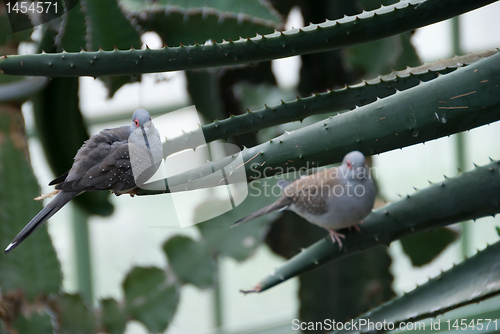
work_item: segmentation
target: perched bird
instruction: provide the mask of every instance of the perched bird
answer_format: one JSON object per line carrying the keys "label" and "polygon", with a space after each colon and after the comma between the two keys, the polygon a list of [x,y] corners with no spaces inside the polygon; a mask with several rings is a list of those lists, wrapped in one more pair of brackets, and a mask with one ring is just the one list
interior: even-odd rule
{"label": "perched bird", "polygon": [[134,112],[131,125],[110,129],[106,129],[88,139],[77,152],[71,169],[61,176],[51,181],[49,185],[55,185],[57,196],[46,206],[29,222],[6,248],[5,253],[9,252],[16,247],[34,231],[72,199],[76,196],[86,191],[110,190],[116,194],[131,193],[139,186],[148,180],[156,171],[161,163],[162,155],[161,139],[158,130],[152,125],[150,114],[145,110],[139,109]]}
{"label": "perched bird", "polygon": [[343,234],[336,232],[336,230],[349,227],[356,227],[361,221],[373,208],[377,190],[365,161],[364,155],[358,151],[352,151],[344,157],[342,163],[339,167],[322,170],[314,174],[302,177],[292,182],[281,180],[277,183],[282,189],[282,196],[275,202],[237,221],[233,227],[274,211],[290,210],[309,221],[329,231],[333,243],[338,242],[340,248],[342,248],[341,238],[346,238]]}

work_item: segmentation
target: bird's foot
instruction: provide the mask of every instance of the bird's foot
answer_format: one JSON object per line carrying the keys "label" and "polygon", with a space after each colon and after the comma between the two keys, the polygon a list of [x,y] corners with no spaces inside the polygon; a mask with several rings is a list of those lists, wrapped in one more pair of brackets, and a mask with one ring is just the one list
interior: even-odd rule
{"label": "bird's foot", "polygon": [[352,228],[354,228],[357,232],[361,232],[361,230],[359,226],[357,225],[353,225]]}
{"label": "bird's foot", "polygon": [[[361,221],[356,225],[351,226],[355,229],[356,229],[357,232],[361,232],[361,230],[359,226],[358,225],[362,224],[365,222]],[[349,227],[349,232],[351,229],[351,227]]]}
{"label": "bird's foot", "polygon": [[43,194],[39,196],[34,198],[34,200],[39,201],[47,198],[51,198],[58,194],[61,191],[59,190],[55,190],[51,192],[46,194]]}
{"label": "bird's foot", "polygon": [[339,249],[341,250],[343,245],[340,238],[344,238],[345,240],[345,235],[335,231],[336,230],[329,230],[330,236],[332,240],[332,244],[333,243],[337,242],[339,245]]}

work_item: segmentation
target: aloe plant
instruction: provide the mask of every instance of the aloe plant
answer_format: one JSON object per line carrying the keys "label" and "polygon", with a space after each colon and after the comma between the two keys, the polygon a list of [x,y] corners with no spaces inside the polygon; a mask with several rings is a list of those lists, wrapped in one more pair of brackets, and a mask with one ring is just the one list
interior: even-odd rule
{"label": "aloe plant", "polygon": [[[375,9],[366,0],[344,2],[340,8],[350,15],[333,21],[327,18],[342,17],[344,13],[317,9],[322,5],[301,4],[304,18],[317,23],[283,32],[283,15],[287,15],[295,1],[215,1],[209,4],[203,1],[82,0],[63,17],[45,25],[37,54],[15,55],[18,43],[29,39],[30,31],[10,34],[5,13],[0,11],[0,47],[0,103],[0,125],[0,166],[0,195],[2,240],[6,243],[41,207],[30,199],[37,195],[37,186],[27,158],[20,104],[32,94],[38,134],[55,175],[62,174],[88,132],[78,104],[78,76],[94,76],[105,82],[111,96],[123,85],[140,78],[140,74],[186,69],[190,97],[208,122],[193,133],[166,142],[165,155],[196,146],[189,141],[201,133],[207,142],[224,139],[245,147],[241,154],[249,182],[285,172],[289,168],[317,167],[339,162],[346,153],[355,149],[373,155],[443,137],[499,120],[500,56],[496,50],[456,57],[421,66],[409,39],[410,31],[484,6],[495,1],[433,0],[402,1]],[[284,215],[269,226],[276,216],[265,217],[234,230],[228,227],[245,213],[263,206],[270,198],[248,198],[240,207],[196,226],[201,235],[196,239],[176,235],[162,244],[169,268],[133,267],[123,281],[123,300],[102,299],[98,311],[83,296],[59,291],[62,275],[45,227],[33,237],[32,247],[20,247],[15,254],[0,257],[0,309],[11,309],[10,313],[0,312],[0,333],[16,330],[23,333],[59,332],[64,333],[123,333],[129,320],[138,320],[154,333],[166,330],[174,317],[183,285],[220,290],[216,261],[223,256],[244,262],[264,240],[274,252],[291,259],[251,289],[259,293],[300,274],[300,320],[309,321],[333,317],[341,321],[356,316],[393,297],[390,259],[384,246],[403,237],[457,222],[500,212],[500,174],[498,161],[440,182],[375,211],[366,218],[360,234],[349,234],[342,252],[325,237],[324,232],[306,224],[296,216]],[[498,243],[411,293],[383,304],[359,319],[390,319],[395,322],[421,320],[498,294],[498,288],[486,288],[499,279],[488,274],[498,257]],[[299,89],[303,96],[292,100],[283,96],[280,103],[256,100],[264,108],[250,112],[233,91],[243,80],[256,85],[276,85],[268,60],[303,54],[304,69]],[[237,156],[230,156],[168,179],[168,186],[191,191],[196,180],[228,165]],[[78,199],[86,214],[110,215],[113,210],[104,193]],[[141,49],[140,35],[146,31],[156,31],[166,45],[161,49]],[[221,211],[224,204],[212,199],[200,206],[194,215],[202,217]],[[312,119],[307,126],[280,135],[274,126],[307,118]],[[379,46],[400,43],[402,52],[391,64]],[[363,82],[359,76],[374,68],[380,70],[394,66],[399,70]],[[448,293],[446,301],[427,298],[460,282],[462,294]],[[356,71],[342,69],[339,48],[349,48],[351,55],[345,57]],[[377,67],[359,55],[377,51],[381,56]],[[325,83],[313,79],[316,75],[328,77],[340,70],[347,79],[342,81],[337,74]],[[169,192],[141,189],[139,196]],[[48,84],[45,79],[22,79],[22,75],[54,78]],[[254,133],[262,130],[269,131],[265,142]],[[374,280],[379,288],[365,298]],[[426,262],[436,256],[443,248],[433,250]],[[355,5],[367,6],[368,11],[355,11]],[[315,68],[313,59],[320,59],[321,69]],[[476,272],[488,281],[473,279]],[[217,186],[220,180],[214,177],[210,186]],[[72,126],[59,126],[55,119]],[[216,325],[223,325],[220,313]],[[423,234],[420,242],[431,240]],[[58,147],[64,137],[65,148]],[[322,271],[311,271],[322,265]]]}

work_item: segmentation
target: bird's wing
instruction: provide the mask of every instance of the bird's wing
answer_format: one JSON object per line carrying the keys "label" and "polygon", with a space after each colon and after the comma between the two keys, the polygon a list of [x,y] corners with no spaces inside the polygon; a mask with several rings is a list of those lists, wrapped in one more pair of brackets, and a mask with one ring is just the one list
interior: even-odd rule
{"label": "bird's wing", "polygon": [[341,191],[341,189],[336,189],[336,187],[344,187],[343,182],[332,173],[333,168],[328,170],[323,170],[315,174],[310,175],[306,177],[298,179],[292,183],[283,190],[285,196],[289,197],[297,209],[301,211],[306,211],[318,215],[322,214],[327,212],[326,203],[328,196],[335,191]]}
{"label": "bird's wing", "polygon": [[49,186],[56,185],[60,183],[64,182],[68,175],[69,171],[67,171],[67,172],[51,181],[49,184]]}
{"label": "bird's wing", "polygon": [[70,191],[84,191],[111,190],[115,192],[119,192],[132,189],[136,187],[132,171],[130,160],[128,142],[113,142],[107,149],[107,154],[102,160],[98,161],[90,156],[79,161],[89,167],[84,174],[77,178],[73,178],[57,185],[55,189]]}

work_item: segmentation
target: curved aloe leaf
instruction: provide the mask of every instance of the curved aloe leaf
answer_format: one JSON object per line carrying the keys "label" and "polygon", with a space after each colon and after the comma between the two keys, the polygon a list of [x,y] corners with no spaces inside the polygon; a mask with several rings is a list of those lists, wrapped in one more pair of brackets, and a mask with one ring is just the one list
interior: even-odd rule
{"label": "curved aloe leaf", "polygon": [[[397,327],[399,323],[415,321],[436,316],[465,305],[476,303],[500,294],[500,241],[473,256],[403,296],[389,301],[354,320],[354,322],[361,323],[368,320],[374,323],[379,322],[391,322]],[[357,331],[347,331],[343,330],[335,331],[334,334],[349,333],[364,333],[371,332],[364,326]]]}
{"label": "curved aloe leaf", "polygon": [[218,41],[236,39],[240,37],[253,37],[256,33],[263,34],[271,33],[276,29],[282,29],[282,21],[280,15],[265,1],[244,0],[234,1],[214,1],[208,2],[203,0],[191,1],[178,1],[172,0],[152,1],[120,0],[120,6],[127,11],[130,18],[136,21],[147,31],[154,31],[158,33],[166,45],[173,46],[201,43],[210,40]]}
{"label": "curved aloe leaf", "polygon": [[[264,143],[241,152],[244,164],[231,167],[235,169],[245,168],[247,179],[252,180],[268,177],[290,171],[326,165],[341,161],[344,155],[353,150],[359,150],[368,156],[424,142],[500,120],[500,97],[497,86],[500,82],[500,53],[492,56],[430,81],[421,83],[417,86],[395,94],[370,104],[283,135]],[[207,187],[219,185],[221,181],[213,171],[229,167],[236,157],[226,157],[196,169],[168,178],[168,185],[190,190],[196,188],[196,182],[190,182],[204,176]],[[191,146],[185,141],[176,146],[168,142],[166,147],[175,152]],[[148,190],[142,189],[137,194],[146,195],[167,192],[170,190]],[[167,180],[161,180],[156,182],[164,187]]]}
{"label": "curved aloe leaf", "polygon": [[188,17],[197,13],[204,14],[205,18],[210,15],[215,15],[220,18],[221,24],[227,19],[232,19],[241,21],[249,20],[263,25],[274,26],[281,24],[281,18],[278,12],[276,12],[267,0],[256,1],[250,0],[231,1],[219,0],[215,0],[208,2],[204,0],[194,0],[190,1],[178,0],[165,0],[155,1],[149,0],[145,1],[139,0],[119,0],[120,5],[129,13],[141,13],[161,10],[167,15],[174,13],[179,13]]}
{"label": "curved aloe leaf", "polygon": [[454,178],[448,178],[443,181],[418,191],[414,194],[370,213],[364,220],[360,233],[351,233],[347,235],[343,250],[339,251],[338,245],[332,243],[329,236],[317,242],[286,262],[254,287],[250,292],[259,292],[270,288],[288,279],[315,268],[326,263],[375,246],[381,244],[388,244],[397,239],[417,232],[431,229],[466,220],[479,218],[490,215],[494,215],[500,212],[500,161],[496,161]]}
{"label": "curved aloe leaf", "polygon": [[418,0],[413,2],[402,1],[394,5],[363,13],[356,16],[309,26],[302,29],[298,29],[266,35],[258,35],[252,38],[215,44],[174,47],[157,50],[145,50],[109,51],[54,54],[20,55],[0,58],[0,69],[3,73],[54,77],[61,76],[92,76],[137,74],[250,63],[303,54],[325,51],[376,40],[395,35],[447,19],[496,1],[497,0],[444,0],[440,1]]}
{"label": "curved aloe leaf", "polygon": [[[202,131],[206,141],[210,142],[219,139],[226,139],[232,136],[250,132],[255,132],[268,127],[293,121],[298,121],[313,115],[335,112],[343,112],[374,102],[379,98],[383,98],[394,94],[398,91],[402,91],[416,86],[423,82],[432,80],[443,74],[451,72],[462,66],[471,64],[481,59],[497,54],[497,50],[455,57],[416,67],[398,71],[340,89],[318,94],[273,106],[224,119],[201,127],[198,131]],[[189,135],[185,135],[174,139],[181,141]]]}

